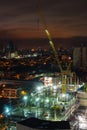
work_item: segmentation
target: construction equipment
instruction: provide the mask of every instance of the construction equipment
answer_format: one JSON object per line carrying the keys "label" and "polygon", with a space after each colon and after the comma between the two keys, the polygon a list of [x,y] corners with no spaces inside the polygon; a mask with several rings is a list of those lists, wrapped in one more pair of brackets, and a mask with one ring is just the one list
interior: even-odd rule
{"label": "construction equipment", "polygon": [[68,70],[70,70],[71,62],[68,64],[70,65],[68,65],[66,70],[63,70],[63,69],[60,62],[56,49],[53,42],[49,31],[48,31],[46,22],[44,16],[41,11],[39,6],[38,11],[38,13],[40,17],[41,21],[42,21],[44,26],[45,32],[49,40],[50,45],[53,51],[54,55],[56,59],[56,61],[60,70],[61,74],[62,78],[61,76],[62,82],[62,94],[66,94],[66,82],[67,74],[68,76],[70,71]]}

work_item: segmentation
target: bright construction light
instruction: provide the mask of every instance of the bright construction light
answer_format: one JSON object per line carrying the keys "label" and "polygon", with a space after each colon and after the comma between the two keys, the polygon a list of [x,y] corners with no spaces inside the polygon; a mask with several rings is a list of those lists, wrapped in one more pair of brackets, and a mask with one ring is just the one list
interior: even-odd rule
{"label": "bright construction light", "polygon": [[36,98],[36,102],[40,101],[39,100],[39,98]]}
{"label": "bright construction light", "polygon": [[8,115],[10,114],[10,108],[9,107],[5,107],[5,114]]}
{"label": "bright construction light", "polygon": [[26,100],[29,98],[26,96],[24,96],[23,99]]}
{"label": "bright construction light", "polygon": [[61,81],[59,81],[59,86],[61,83]]}
{"label": "bright construction light", "polygon": [[6,108],[6,111],[4,112],[8,113],[9,112],[9,108]]}
{"label": "bright construction light", "polygon": [[63,99],[65,96],[66,98],[66,94],[62,94]]}
{"label": "bright construction light", "polygon": [[49,101],[49,99],[46,99],[47,104]]}
{"label": "bright construction light", "polygon": [[40,91],[41,91],[42,87],[37,87],[37,90]]}
{"label": "bright construction light", "polygon": [[53,89],[57,89],[57,86],[53,86]]}
{"label": "bright construction light", "polygon": [[26,93],[23,89],[21,92],[22,95],[25,95]]}

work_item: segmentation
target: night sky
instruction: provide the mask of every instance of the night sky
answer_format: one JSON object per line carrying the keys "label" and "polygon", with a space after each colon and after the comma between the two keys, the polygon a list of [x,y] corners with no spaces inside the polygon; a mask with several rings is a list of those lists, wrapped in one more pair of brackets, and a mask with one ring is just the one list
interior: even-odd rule
{"label": "night sky", "polygon": [[[0,39],[14,39],[12,40],[20,39],[24,39],[33,39],[46,38],[46,35],[44,31],[44,27],[42,23],[43,23],[41,19],[38,14],[38,8],[39,6],[41,11],[44,15],[44,17],[46,21],[47,27],[51,34],[52,38],[61,38],[80,37],[87,37],[87,0],[0,0]],[[15,44],[20,44],[20,46],[24,47],[24,42],[18,43],[18,42]],[[31,43],[27,42],[26,44],[26,48],[28,46],[32,46]],[[35,40],[34,43],[35,45]]]}

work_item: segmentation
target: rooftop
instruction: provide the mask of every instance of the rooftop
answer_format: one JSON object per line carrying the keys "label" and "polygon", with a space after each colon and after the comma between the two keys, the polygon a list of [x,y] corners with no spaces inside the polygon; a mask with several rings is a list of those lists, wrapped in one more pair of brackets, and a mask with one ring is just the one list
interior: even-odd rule
{"label": "rooftop", "polygon": [[50,129],[54,130],[52,129],[57,130],[55,129],[59,130],[57,129],[62,130],[70,130],[70,126],[69,121],[52,121],[42,120],[35,118],[31,117],[33,118],[29,118],[20,122],[17,123],[20,124],[21,124],[28,127],[39,129],[49,129],[52,130]]}

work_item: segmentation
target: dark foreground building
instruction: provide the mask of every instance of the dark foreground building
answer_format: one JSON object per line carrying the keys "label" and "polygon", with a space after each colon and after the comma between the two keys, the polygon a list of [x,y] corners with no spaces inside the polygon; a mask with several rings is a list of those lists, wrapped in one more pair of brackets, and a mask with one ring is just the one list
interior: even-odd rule
{"label": "dark foreground building", "polygon": [[70,127],[70,125],[68,121],[52,121],[42,120],[35,118],[29,118],[27,119],[17,123],[17,130],[71,130]]}

